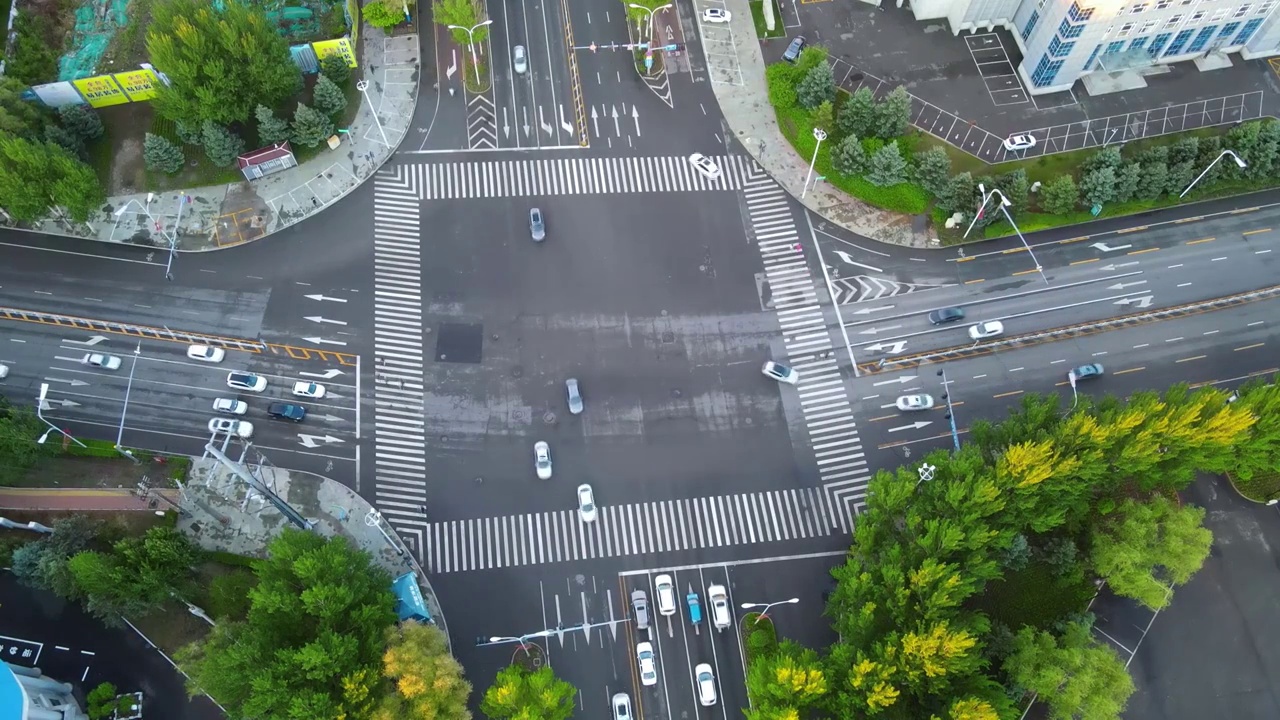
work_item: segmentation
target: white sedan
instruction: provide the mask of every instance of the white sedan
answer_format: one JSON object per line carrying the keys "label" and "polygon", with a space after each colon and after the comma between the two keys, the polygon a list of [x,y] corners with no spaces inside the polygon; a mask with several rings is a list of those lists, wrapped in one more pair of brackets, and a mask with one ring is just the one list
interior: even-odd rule
{"label": "white sedan", "polygon": [[110,370],[115,370],[119,369],[122,363],[121,359],[115,355],[96,354],[85,354],[81,360],[81,363],[90,366]]}
{"label": "white sedan", "polygon": [[933,397],[927,394],[915,394],[913,395],[906,395],[898,397],[895,403],[897,409],[904,412],[927,410],[934,408],[934,401]]}
{"label": "white sedan", "polygon": [[702,706],[711,706],[716,704],[717,700],[715,681],[710,664],[702,663],[696,666],[694,672],[699,701]]}
{"label": "white sedan", "polygon": [[798,381],[800,376],[797,370],[790,367],[771,361],[766,361],[762,367],[762,374],[779,382],[795,385]]}
{"label": "white sedan", "polygon": [[657,607],[660,614],[664,616],[670,616],[676,614],[675,594],[673,582],[671,576],[666,574],[662,574],[657,576],[654,581]]}
{"label": "white sedan", "polygon": [[252,423],[228,418],[212,418],[208,424],[208,430],[214,434],[224,433],[231,434],[247,439],[252,437],[254,430]]}
{"label": "white sedan", "polygon": [[972,339],[977,340],[999,336],[1004,332],[1003,324],[999,321],[985,321],[969,327],[969,334]]}
{"label": "white sedan", "polygon": [[1006,138],[1003,142],[1004,148],[1008,151],[1012,152],[1022,150],[1026,150],[1035,147],[1036,143],[1036,139],[1030,134],[1016,134]]}
{"label": "white sedan", "polygon": [[204,362],[215,363],[221,362],[225,356],[225,350],[207,345],[192,345],[188,347],[187,354],[188,358]]}
{"label": "white sedan", "polygon": [[649,686],[657,685],[656,662],[652,644],[648,642],[641,642],[636,647],[637,659],[642,685]]}
{"label": "white sedan", "polygon": [[535,468],[538,479],[546,480],[552,478],[552,460],[548,444],[544,441],[538,441],[535,445],[534,449],[535,453]]}
{"label": "white sedan", "polygon": [[311,382],[303,382],[299,381],[294,383],[292,392],[294,396],[316,399],[320,399],[324,397],[326,393],[326,389],[324,385]]}
{"label": "white sedan", "polygon": [[582,484],[577,487],[578,508],[581,520],[588,523],[596,520],[597,512],[592,489],[589,484]]}
{"label": "white sedan", "polygon": [[694,153],[689,156],[689,161],[699,173],[710,179],[718,179],[721,175],[721,170],[711,159],[699,153]]}
{"label": "white sedan", "polygon": [[705,23],[728,23],[731,19],[731,13],[721,8],[709,8],[703,11],[702,19]]}

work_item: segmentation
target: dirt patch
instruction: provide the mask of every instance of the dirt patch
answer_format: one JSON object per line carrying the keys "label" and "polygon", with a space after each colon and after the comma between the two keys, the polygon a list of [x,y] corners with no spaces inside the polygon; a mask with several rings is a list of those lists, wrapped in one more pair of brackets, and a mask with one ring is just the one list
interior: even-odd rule
{"label": "dirt patch", "polygon": [[151,127],[154,115],[151,105],[145,102],[135,102],[102,108],[98,111],[108,131],[106,139],[111,149],[105,159],[109,164],[107,168],[97,168],[101,179],[107,186],[107,196],[137,193],[145,189],[146,174],[142,151],[145,134]]}
{"label": "dirt patch", "polygon": [[155,613],[131,620],[140,631],[171,657],[180,648],[192,642],[203,639],[213,629],[206,622],[191,614],[183,604],[173,601]]}
{"label": "dirt patch", "polygon": [[139,465],[125,458],[118,459],[87,457],[56,457],[42,459],[27,474],[18,485],[24,487],[81,488],[133,488],[146,477],[153,485],[166,485],[167,466],[144,463]]}

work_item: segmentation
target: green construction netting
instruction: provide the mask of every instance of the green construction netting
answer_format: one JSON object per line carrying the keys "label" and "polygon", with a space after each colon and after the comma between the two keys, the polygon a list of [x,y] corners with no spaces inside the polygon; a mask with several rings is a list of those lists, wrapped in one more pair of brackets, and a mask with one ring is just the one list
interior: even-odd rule
{"label": "green construction netting", "polygon": [[87,0],[76,9],[71,49],[59,59],[59,80],[72,80],[95,75],[97,66],[114,34],[127,23],[127,11],[128,0],[108,0],[104,3]]}

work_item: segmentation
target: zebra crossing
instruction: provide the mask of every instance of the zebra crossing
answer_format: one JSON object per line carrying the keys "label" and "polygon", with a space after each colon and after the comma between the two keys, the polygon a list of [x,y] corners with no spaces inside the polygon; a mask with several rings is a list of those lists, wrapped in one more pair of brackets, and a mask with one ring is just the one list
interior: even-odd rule
{"label": "zebra crossing", "polygon": [[421,561],[430,572],[445,573],[616,557],[650,553],[724,547],[831,536],[835,528],[827,521],[823,494],[817,487],[598,507],[596,521],[584,524],[575,509],[443,522],[413,521],[411,534],[420,539]]}
{"label": "zebra crossing", "polygon": [[375,177],[374,210],[374,361],[374,431],[375,503],[393,526],[400,527],[406,517],[420,517],[425,501],[425,436],[423,416],[424,393],[419,200],[414,189],[381,175]]}
{"label": "zebra crossing", "polygon": [[852,515],[864,499],[870,474],[853,417],[853,410],[837,362],[822,306],[801,245],[796,218],[787,193],[767,175],[760,171],[745,181],[743,188],[750,226],[764,263],[772,305],[781,326],[789,364],[801,374],[797,391],[825,494],[829,495],[830,521],[847,533],[852,531]]}
{"label": "zebra crossing", "polygon": [[701,175],[685,156],[534,158],[528,159],[407,164],[385,168],[378,173],[390,184],[410,187],[421,200],[496,198],[702,191],[732,191],[740,189],[752,161],[744,156],[729,155],[709,158],[720,168],[720,175],[713,179]]}

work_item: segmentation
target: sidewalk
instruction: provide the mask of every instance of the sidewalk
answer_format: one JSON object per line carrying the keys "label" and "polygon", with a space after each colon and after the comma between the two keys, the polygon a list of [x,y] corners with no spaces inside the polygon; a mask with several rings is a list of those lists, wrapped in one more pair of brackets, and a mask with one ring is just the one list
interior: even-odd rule
{"label": "sidewalk", "polygon": [[[765,64],[755,30],[749,5],[746,0],[726,0],[737,59],[741,67],[742,85],[713,82],[711,86],[731,131],[768,174],[808,208],[830,222],[866,238],[892,244],[921,248],[930,247],[926,217],[909,216],[876,208],[848,195],[826,183],[815,182],[804,198],[800,199],[808,169],[808,158],[800,158],[780,131],[775,114],[769,103],[765,74]],[[777,46],[779,54],[785,47],[785,39],[778,39]]]}
{"label": "sidewalk", "polygon": [[[367,24],[361,28],[360,67],[353,69],[352,81],[364,79],[368,84],[357,115],[335,151],[322,145],[321,153],[297,166],[254,181],[196,188],[157,194],[147,206],[147,193],[108,197],[102,209],[84,225],[64,220],[47,220],[20,228],[37,232],[167,248],[169,242],[158,233],[148,213],[161,223],[165,235],[178,224],[179,199],[190,195],[191,201],[182,208],[177,247],[184,252],[215,250],[259,239],[327,209],[367,180],[390,157],[407,133],[418,100],[419,43],[416,33],[391,37]],[[117,219],[115,211],[128,207]]]}

